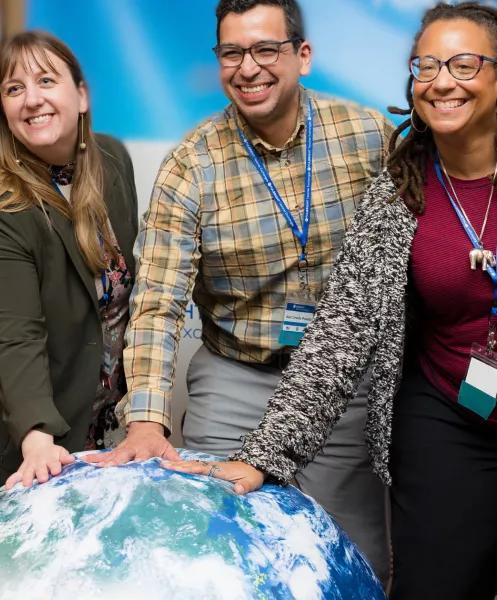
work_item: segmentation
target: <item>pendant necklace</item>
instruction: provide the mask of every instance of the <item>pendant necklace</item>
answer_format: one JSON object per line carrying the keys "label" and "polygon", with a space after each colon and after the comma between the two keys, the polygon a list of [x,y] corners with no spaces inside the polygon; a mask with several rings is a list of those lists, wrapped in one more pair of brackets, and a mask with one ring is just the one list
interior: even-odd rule
{"label": "pendant necklace", "polygon": [[496,267],[496,260],[494,254],[491,250],[485,250],[483,246],[482,240],[485,230],[493,197],[495,181],[497,174],[497,163],[496,163],[491,183],[491,188],[488,200],[485,214],[481,230],[479,235],[476,234],[476,230],[471,223],[458,197],[441,157],[439,157],[441,167],[458,207],[469,225],[473,231],[479,243],[479,247],[474,247],[469,253],[470,266],[472,270],[476,270],[477,266],[481,264],[482,271],[487,271],[487,266]]}

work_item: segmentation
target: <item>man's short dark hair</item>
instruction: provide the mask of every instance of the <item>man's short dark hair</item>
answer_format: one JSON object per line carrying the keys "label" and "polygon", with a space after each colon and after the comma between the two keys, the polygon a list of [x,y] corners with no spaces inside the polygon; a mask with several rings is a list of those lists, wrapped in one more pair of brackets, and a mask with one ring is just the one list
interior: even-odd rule
{"label": "man's short dark hair", "polygon": [[305,38],[304,24],[301,10],[296,0],[220,0],[216,9],[217,25],[217,43],[220,44],[220,24],[227,14],[231,12],[241,14],[259,5],[273,6],[281,8],[284,13],[288,38],[294,40],[294,48],[297,49]]}

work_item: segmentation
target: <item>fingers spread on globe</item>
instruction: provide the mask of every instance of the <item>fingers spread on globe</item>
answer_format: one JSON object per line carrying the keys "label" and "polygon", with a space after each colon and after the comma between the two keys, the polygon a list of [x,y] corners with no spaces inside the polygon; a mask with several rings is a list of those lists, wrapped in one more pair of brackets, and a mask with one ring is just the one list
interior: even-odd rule
{"label": "fingers spread on globe", "polygon": [[170,461],[166,460],[161,463],[163,467],[172,470],[193,474],[199,474],[222,479],[228,479],[225,475],[223,477],[223,469],[222,467],[223,463],[212,461],[199,460],[179,461]]}
{"label": "fingers spread on globe", "polygon": [[264,474],[256,469],[247,464],[236,461],[221,462],[200,460],[174,461],[169,461],[165,460],[160,464],[165,468],[174,471],[205,476],[224,480],[233,483],[235,493],[242,494],[256,490],[261,487],[264,481]]}

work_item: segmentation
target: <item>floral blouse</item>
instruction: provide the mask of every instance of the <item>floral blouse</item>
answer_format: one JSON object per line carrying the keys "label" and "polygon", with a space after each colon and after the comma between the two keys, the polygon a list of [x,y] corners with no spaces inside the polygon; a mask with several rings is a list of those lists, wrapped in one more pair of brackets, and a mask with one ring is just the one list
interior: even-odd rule
{"label": "floral blouse", "polygon": [[[118,256],[118,260],[105,253],[104,258],[107,268],[95,277],[95,283],[102,324],[103,344],[103,352],[100,376],[92,409],[91,421],[84,450],[92,450],[114,447],[125,437],[125,431],[119,424],[114,412],[116,405],[127,392],[122,358],[123,352],[125,331],[129,318],[129,298],[132,286],[132,279],[109,220],[108,225],[114,247]],[[70,203],[72,186],[71,182],[74,169],[74,162],[62,167],[51,166],[52,180],[65,199]]]}
{"label": "floral blouse", "polygon": [[132,285],[131,275],[128,271],[124,257],[118,246],[115,236],[109,223],[114,246],[118,255],[117,261],[106,253],[104,257],[108,267],[95,278],[95,282],[102,323],[103,345],[103,352],[100,379],[96,392],[95,400],[93,404],[91,422],[87,439],[85,446],[85,450],[101,449],[115,446],[124,439],[125,433],[124,429],[120,427],[114,412],[116,405],[126,393],[126,382],[124,374],[122,354],[124,345],[124,335],[129,316],[129,310],[128,306]]}

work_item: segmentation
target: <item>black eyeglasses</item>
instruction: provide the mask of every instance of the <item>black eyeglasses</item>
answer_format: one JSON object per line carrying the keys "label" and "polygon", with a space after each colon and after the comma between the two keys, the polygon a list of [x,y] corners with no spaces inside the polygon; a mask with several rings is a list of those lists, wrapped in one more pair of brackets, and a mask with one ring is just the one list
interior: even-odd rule
{"label": "black eyeglasses", "polygon": [[470,53],[461,53],[453,56],[446,61],[442,61],[431,55],[421,56],[415,56],[410,59],[409,64],[410,71],[414,78],[421,82],[431,82],[437,77],[442,67],[446,65],[449,72],[455,79],[462,80],[470,80],[474,78],[481,69],[485,61],[495,64],[497,64],[497,60],[487,56]]}
{"label": "black eyeglasses", "polygon": [[290,43],[295,44],[303,41],[299,38],[293,38],[282,41],[260,41],[247,48],[243,48],[239,46],[230,44],[221,44],[214,47],[213,50],[217,57],[222,67],[237,67],[241,65],[244,59],[245,54],[249,53],[254,61],[260,66],[265,66],[276,63],[279,57],[281,46]]}

